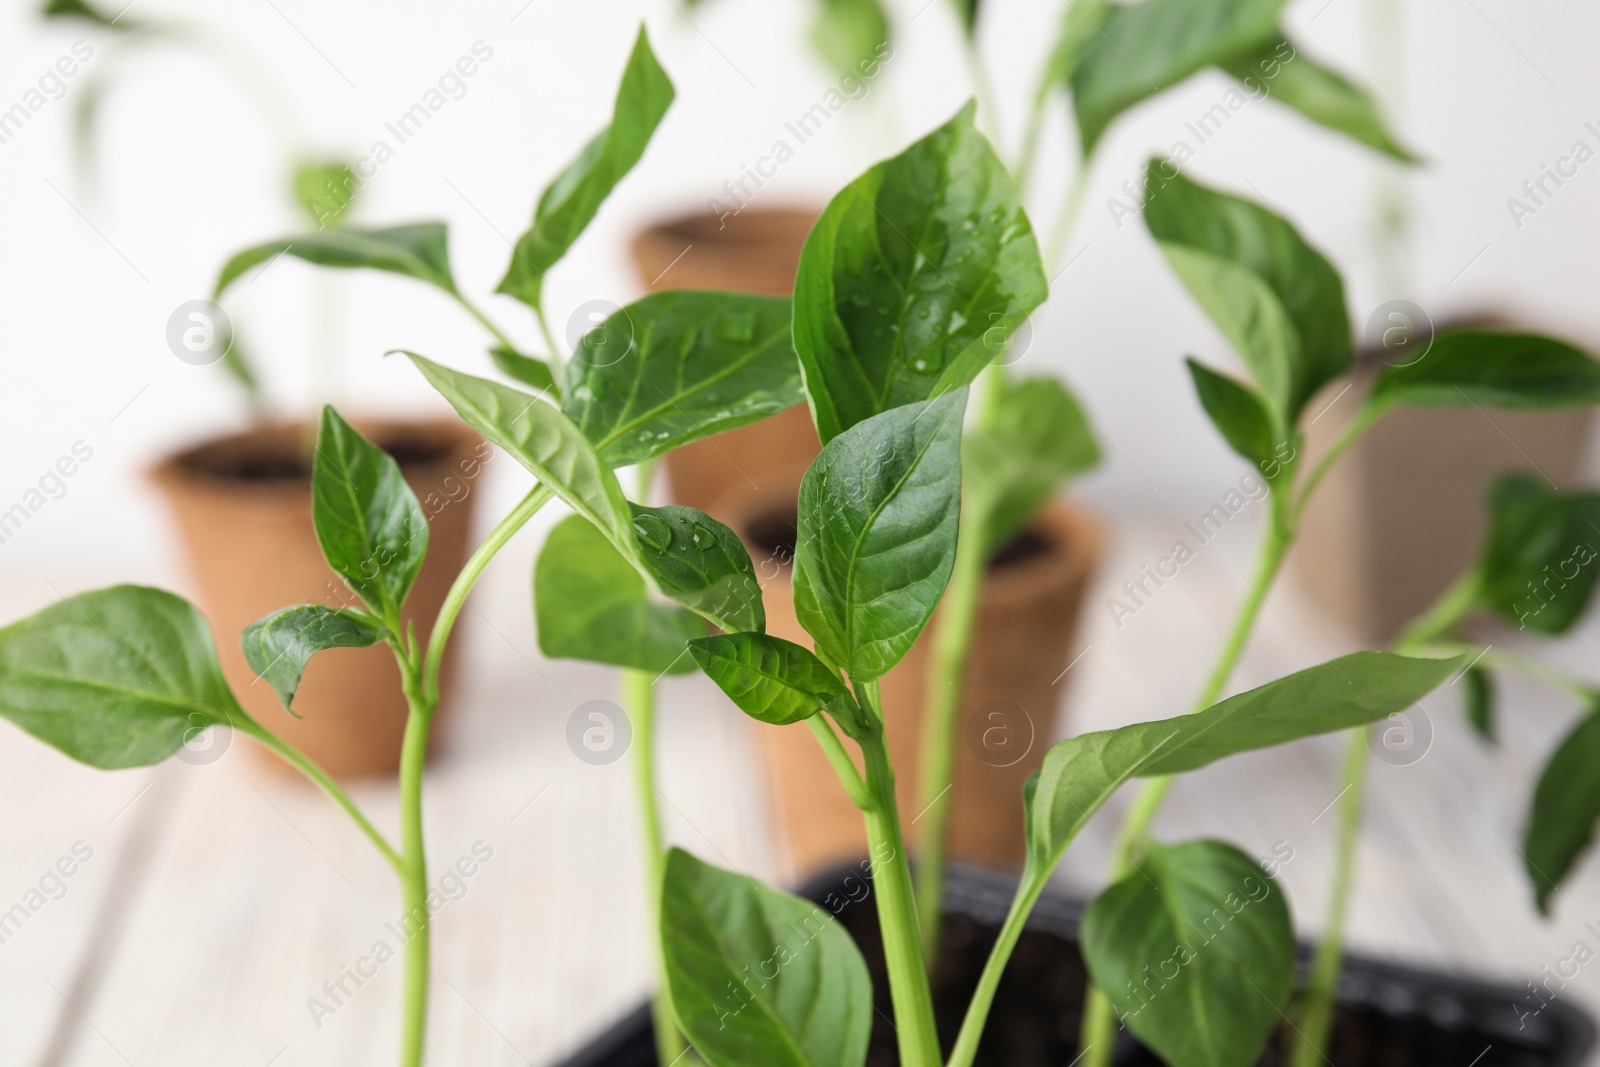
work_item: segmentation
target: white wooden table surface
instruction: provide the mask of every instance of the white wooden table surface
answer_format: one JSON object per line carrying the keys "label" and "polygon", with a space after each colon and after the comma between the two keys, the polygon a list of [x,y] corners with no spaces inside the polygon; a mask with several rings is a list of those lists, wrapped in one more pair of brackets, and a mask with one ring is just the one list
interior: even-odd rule
{"label": "white wooden table surface", "polygon": [[[301,1067],[394,1062],[402,962],[386,962],[333,1012],[314,1019],[307,1002],[373,950],[402,911],[392,875],[344,816],[311,787],[263,768],[238,738],[217,762],[112,773],[93,772],[0,723],[0,911],[26,899],[45,877],[45,902],[0,948],[0,1064],[19,1067]],[[582,701],[616,695],[612,672],[538,657],[526,593],[535,537],[523,534],[491,569],[465,617],[465,681],[427,781],[427,831],[434,870],[485,847],[493,853],[436,916],[431,1063],[541,1066],[572,1050],[640,999],[648,980],[630,765],[587,766],[564,743],[566,717]],[[1465,729],[1454,690],[1424,703],[1435,732],[1429,753],[1413,766],[1373,765],[1350,940],[1358,952],[1524,980],[1566,955],[1600,917],[1600,863],[1590,863],[1560,898],[1554,919],[1537,919],[1516,848],[1534,773],[1575,712],[1536,687],[1507,684],[1502,745],[1489,751]],[[1203,678],[1244,585],[1255,532],[1235,523],[1119,630],[1104,605],[1117,586],[1170,547],[1183,518],[1177,515],[1121,523],[1087,611],[1086,652],[1069,674],[1069,708],[1057,734],[1180,713]],[[1329,862],[1341,740],[1321,739],[1217,764],[1180,782],[1157,827],[1162,837],[1217,834],[1263,856],[1280,840],[1295,850],[1281,874],[1303,931],[1319,925]],[[662,807],[669,837],[712,861],[774,879],[783,876],[745,723],[702,676],[663,682],[660,739]],[[1233,688],[1243,688],[1354,648],[1299,597],[1291,575],[1277,585]],[[119,579],[82,566],[0,575],[6,620],[34,610],[57,595]],[[1070,884],[1095,885],[1125,792],[1070,851],[1060,876]],[[354,794],[382,828],[394,830],[395,789],[367,784]],[[1588,967],[1562,994],[1600,1012],[1600,967]],[[1555,649],[1576,670],[1600,634],[1591,627]],[[57,886],[45,873],[76,847],[93,855]]]}

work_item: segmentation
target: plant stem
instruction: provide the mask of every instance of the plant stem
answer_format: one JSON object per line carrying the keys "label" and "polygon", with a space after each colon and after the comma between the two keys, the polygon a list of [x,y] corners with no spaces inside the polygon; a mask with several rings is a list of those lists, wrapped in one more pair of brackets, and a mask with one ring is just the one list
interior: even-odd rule
{"label": "plant stem", "polygon": [[913,887],[895,798],[894,777],[882,729],[883,718],[876,681],[857,685],[862,705],[869,709],[876,725],[871,735],[860,741],[866,772],[865,780],[874,804],[865,817],[879,920],[891,990],[900,1061],[906,1067],[938,1067],[942,1059],[933,1010],[931,989],[922,950]]}
{"label": "plant stem", "polygon": [[1035,871],[1030,864],[1023,876],[1021,883],[971,999],[955,1044],[949,1057],[947,1067],[970,1067],[976,1056],[991,1006],[1005,967],[1022,933],[1028,916],[1048,882],[1048,873]]}
{"label": "plant stem", "polygon": [[[1252,629],[1266,600],[1266,593],[1278,573],[1292,538],[1276,511],[1271,520],[1250,586],[1250,590],[1240,608],[1217,663],[1190,712],[1203,711],[1215,704],[1239,660]],[[1149,780],[1119,834],[1117,841],[1118,854],[1113,861],[1113,881],[1132,872],[1134,865],[1133,853],[1138,851],[1173,779],[1170,775]]]}
{"label": "plant stem", "polygon": [[986,568],[986,546],[971,506],[966,506],[955,559],[934,636],[931,661],[926,676],[928,694],[922,723],[918,807],[916,891],[923,951],[930,963],[935,959],[942,916],[942,901],[952,803],[954,758],[964,700],[973,635]]}
{"label": "plant stem", "polygon": [[1343,934],[1353,873],[1356,841],[1361,821],[1367,761],[1368,728],[1362,726],[1349,731],[1349,743],[1344,767],[1337,849],[1327,924],[1316,950],[1311,972],[1304,993],[1290,1059],[1291,1067],[1317,1067],[1326,1060],[1325,1052],[1332,1021],[1335,996],[1343,959]]}
{"label": "plant stem", "polygon": [[1046,70],[1030,106],[1016,168],[1015,179],[1019,191],[1025,196],[1028,188],[1036,159],[1037,149],[1052,86],[1050,79],[1050,67],[1047,63]]}
{"label": "plant stem", "polygon": [[1595,699],[1597,692],[1597,687],[1573,677],[1558,669],[1533,658],[1513,651],[1489,648],[1484,650],[1482,658],[1487,662],[1522,675],[1568,693],[1587,703]]}
{"label": "plant stem", "polygon": [[654,757],[655,693],[653,677],[648,671],[624,670],[622,684],[626,711],[631,722],[633,759],[642,833],[641,837],[647,882],[647,914],[653,966],[658,986],[652,1005],[652,1018],[658,1062],[663,1065],[673,1064],[682,1054],[685,1046],[679,1031],[666,979],[660,932],[660,894],[665,870],[663,841],[655,795]]}
{"label": "plant stem", "polygon": [[399,789],[403,862],[401,872],[402,894],[405,911],[402,927],[407,932],[404,1007],[402,1023],[401,1067],[420,1067],[423,1057],[429,985],[430,918],[427,906],[427,870],[422,821],[422,788],[429,730],[436,699],[431,703],[417,692],[415,673],[405,683],[410,710],[403,741]]}
{"label": "plant stem", "polygon": [[1054,223],[1044,261],[1053,272],[1059,268],[1082,208],[1088,184],[1092,161],[1092,156],[1080,158],[1069,186],[1061,209]]}
{"label": "plant stem", "polygon": [[1313,469],[1298,494],[1291,512],[1291,528],[1297,528],[1307,505],[1331,468],[1360,434],[1370,427],[1383,412],[1365,405],[1345,427]]}
{"label": "plant stem", "polygon": [[1004,139],[1001,117],[994,89],[975,37],[964,32],[964,52],[974,93],[978,103],[979,114],[988,128],[991,140],[998,150]]}
{"label": "plant stem", "polygon": [[1478,607],[1482,578],[1475,567],[1455,580],[1424,613],[1409,623],[1393,643],[1397,651],[1413,649],[1446,634],[1460,621]]}
{"label": "plant stem", "polygon": [[403,862],[400,855],[379,830],[374,827],[339,785],[318,766],[303,754],[263,726],[250,719],[250,725],[241,727],[292,765],[319,787],[346,812],[399,875],[404,873]]}
{"label": "plant stem", "polygon": [[[1367,762],[1368,727],[1352,729],[1344,767],[1337,844],[1327,923],[1315,951],[1312,968],[1297,1011],[1300,1019],[1290,1053],[1290,1067],[1316,1067],[1327,1060],[1326,1049],[1331,1029],[1339,976],[1342,970],[1344,933],[1350,891],[1354,874],[1355,846],[1360,827]],[[1480,575],[1475,567],[1452,583],[1428,609],[1404,630],[1392,646],[1399,653],[1415,653],[1450,630],[1479,605]]]}
{"label": "plant stem", "polygon": [[565,362],[565,357],[557,343],[544,310],[542,291],[538,304],[535,308],[535,314],[538,326],[549,350],[548,357],[553,376],[558,383],[562,380]]}
{"label": "plant stem", "polygon": [[[1265,599],[1265,595],[1281,565],[1293,536],[1288,506],[1275,494],[1273,510],[1250,589],[1238,613],[1218,661],[1190,713],[1201,712],[1215,703],[1238,661]],[[1109,879],[1113,884],[1132,873],[1147,833],[1174,780],[1170,775],[1147,780],[1117,836]],[[1085,1067],[1107,1067],[1113,1047],[1115,1019],[1111,1004],[1100,989],[1092,985],[1085,1006],[1081,1034]]]}
{"label": "plant stem", "polygon": [[[622,675],[622,696],[633,733],[632,748],[644,865],[647,882],[647,918],[657,990],[652,1002],[653,1031],[658,1061],[663,1067],[677,1062],[686,1048],[679,1030],[666,975],[660,928],[660,898],[665,872],[665,853],[656,796],[655,771],[655,717],[656,706],[655,677],[649,672],[627,668]],[[646,459],[636,467],[638,502],[647,503],[654,463]]]}
{"label": "plant stem", "polygon": [[468,560],[449,591],[436,620],[428,642],[420,680],[420,689],[423,700],[431,707],[439,702],[439,676],[443,658],[450,634],[471,590],[492,558],[552,497],[552,491],[538,483],[494,529]]}
{"label": "plant stem", "polygon": [[805,720],[818,742],[841,783],[852,801],[860,810],[867,811],[873,806],[874,800],[860,774],[833,728],[826,720],[822,712],[818,712]]}
{"label": "plant stem", "polygon": [[500,345],[514,352],[520,351],[516,345],[484,312],[465,296],[452,290],[451,294],[458,304],[483,326],[498,341]]}

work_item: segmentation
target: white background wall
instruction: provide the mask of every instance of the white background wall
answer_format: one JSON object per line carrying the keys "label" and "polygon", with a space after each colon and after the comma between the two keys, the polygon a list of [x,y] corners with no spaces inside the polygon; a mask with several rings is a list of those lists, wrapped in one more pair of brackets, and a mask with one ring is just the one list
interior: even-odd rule
{"label": "white background wall", "polygon": [[[185,366],[164,345],[165,322],[176,304],[204,294],[229,251],[299,226],[285,196],[280,148],[246,96],[215,65],[167,47],[128,62],[104,111],[99,195],[74,178],[69,123],[90,76],[110,63],[110,41],[91,26],[39,24],[27,2],[0,13],[0,109],[13,103],[79,38],[96,54],[0,153],[0,510],[17,500],[79,439],[95,456],[0,554],[4,569],[63,555],[137,563],[160,557],[167,537],[159,509],[137,475],[166,449],[242,422],[246,408],[218,369]],[[471,0],[447,4],[257,0],[136,0],[128,17],[188,16],[228,32],[286,86],[316,149],[357,158],[446,70],[481,39],[494,57],[366,186],[355,218],[364,223],[447,218],[457,279],[532,349],[536,332],[520,303],[490,295],[539,190],[608,117],[611,96],[638,21],[645,18],[679,96],[650,149],[549,285],[555,322],[588,298],[626,301],[640,291],[624,255],[629,234],[647,219],[704,203],[833,83],[805,45],[810,4],[796,0],[710,0],[686,19],[683,2]],[[1600,162],[1592,162],[1519,231],[1505,200],[1580,137],[1600,147],[1582,123],[1600,119],[1600,10],[1580,0],[1410,0],[1403,9],[1405,138],[1431,161],[1410,184],[1417,213],[1412,292],[1379,292],[1368,235],[1370,182],[1384,163],[1268,103],[1251,104],[1196,154],[1188,174],[1271,200],[1351,274],[1351,312],[1358,326],[1382,299],[1407,294],[1441,318],[1492,303],[1550,329],[1600,341],[1594,226],[1600,219]],[[1084,490],[1108,510],[1181,510],[1208,501],[1239,472],[1194,403],[1179,357],[1232,358],[1165,269],[1140,224],[1113,225],[1105,199],[1224,93],[1225,80],[1208,74],[1138,111],[1106,141],[1071,254],[1079,257],[1056,284],[1025,363],[1065,372],[1115,448]],[[378,355],[400,344],[484,373],[482,331],[439,294],[394,276],[329,274],[286,259],[229,300],[284,412],[306,412],[332,383],[347,410],[438,406],[409,366]],[[970,92],[953,21],[943,0],[896,0],[897,51],[865,101],[849,105],[760,192],[760,204],[821,203],[842,181],[948,117]],[[1023,107],[1057,19],[1057,3],[991,1],[983,50],[1001,88],[1005,146],[1014,151]],[[1287,21],[1310,55],[1363,78],[1370,0],[1304,0],[1291,5]],[[1054,113],[1034,195],[1038,229],[1047,230],[1062,192],[1068,121]],[[317,367],[309,345],[313,288],[340,293],[339,368]],[[500,469],[495,494],[519,492],[515,472]]]}

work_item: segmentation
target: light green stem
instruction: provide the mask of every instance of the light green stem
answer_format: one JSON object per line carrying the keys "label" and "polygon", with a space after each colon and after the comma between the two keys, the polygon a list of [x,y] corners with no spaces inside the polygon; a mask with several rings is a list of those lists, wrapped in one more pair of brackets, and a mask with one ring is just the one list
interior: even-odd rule
{"label": "light green stem", "polygon": [[954,763],[972,642],[986,567],[986,546],[969,507],[964,508],[956,556],[934,636],[931,660],[926,674],[927,694],[921,737],[918,810],[913,829],[917,847],[916,887],[923,951],[930,962],[936,959],[948,849]]}
{"label": "light green stem", "polygon": [[969,34],[965,34],[964,50],[974,94],[978,102],[979,115],[998,151],[1004,140],[1004,133],[994,88],[975,38]]}
{"label": "light green stem", "polygon": [[1344,428],[1311,472],[1298,494],[1295,504],[1291,510],[1291,527],[1297,528],[1305,510],[1317,489],[1330,470],[1354,441],[1373,424],[1382,413],[1380,409],[1364,406]]}
{"label": "light green stem", "polygon": [[1044,261],[1052,272],[1060,267],[1085,199],[1093,159],[1092,155],[1080,159],[1066,193],[1062,207],[1054,223]]}
{"label": "light green stem", "polygon": [[[1291,1067],[1317,1067],[1326,1060],[1326,1050],[1335,1008],[1338,980],[1342,969],[1345,925],[1354,873],[1355,846],[1360,827],[1367,762],[1368,727],[1353,729],[1344,767],[1336,854],[1327,923],[1315,952],[1312,969],[1298,1006],[1299,1021],[1291,1050]],[[1401,654],[1416,654],[1450,631],[1479,605],[1480,575],[1475,568],[1454,581],[1427,610],[1406,628],[1392,647]]]}
{"label": "light green stem", "polygon": [[[1291,540],[1291,534],[1276,512],[1269,522],[1267,533],[1248,592],[1240,608],[1218,660],[1192,708],[1191,713],[1203,711],[1217,702],[1243,651],[1253,627],[1266,600],[1266,594],[1281,567]],[[1117,854],[1112,861],[1113,881],[1132,872],[1138,852],[1173,780],[1170,775],[1148,780],[1117,837]]]}
{"label": "light green stem", "polygon": [[1343,776],[1344,788],[1341,795],[1337,848],[1326,928],[1316,950],[1310,975],[1303,994],[1290,1060],[1291,1067],[1318,1067],[1326,1061],[1325,1050],[1331,1029],[1338,981],[1343,961],[1343,935],[1353,874],[1356,842],[1360,826],[1367,764],[1368,728],[1363,726],[1350,731]]}
{"label": "light green stem", "polygon": [[552,491],[540,484],[535,486],[495,528],[469,559],[449,591],[436,620],[427,645],[420,686],[422,697],[431,706],[436,706],[439,700],[439,676],[445,651],[451,631],[473,587],[488,564],[498,552],[552,497]]}
{"label": "light green stem", "polygon": [[[1275,495],[1273,511],[1251,585],[1216,664],[1191,711],[1201,712],[1215,703],[1237,663],[1293,537],[1287,508]],[[1132,873],[1150,827],[1174,781],[1170,775],[1147,780],[1116,838],[1109,879],[1113,884]],[[1111,1003],[1097,986],[1092,985],[1085,1006],[1081,1034],[1085,1067],[1107,1067],[1113,1049],[1115,1018]]]}
{"label": "light green stem", "polygon": [[514,352],[520,351],[515,343],[504,333],[502,329],[481,310],[478,306],[463,295],[452,290],[451,295],[461,307],[465,310],[485,328],[498,342],[502,346]]}
{"label": "light green stem", "polygon": [[665,1066],[677,1061],[686,1048],[679,1031],[666,977],[660,930],[660,897],[665,871],[664,845],[655,794],[654,756],[655,692],[653,676],[648,672],[630,669],[623,672],[624,699],[632,730],[632,747],[647,883],[647,918],[657,990],[652,1002],[652,1019],[658,1062]]}
{"label": "light green stem", "polygon": [[818,712],[805,720],[818,742],[845,790],[854,804],[862,811],[869,810],[874,805],[874,800],[860,774],[833,728],[826,720],[822,712]]}
{"label": "light green stem", "polygon": [[875,720],[874,733],[860,742],[866,771],[865,780],[874,805],[865,814],[869,853],[873,866],[873,885],[891,992],[901,1065],[908,1067],[937,1067],[942,1058],[934,1018],[931,989],[921,944],[913,886],[894,792],[894,776],[882,730],[882,711],[875,682],[858,685],[858,696]]}
{"label": "light green stem", "polygon": [[1597,687],[1567,674],[1559,669],[1528,656],[1513,651],[1489,648],[1483,651],[1482,660],[1489,664],[1518,673],[1576,697],[1586,703],[1596,699]]}
{"label": "light green stem", "polygon": [[1481,580],[1480,572],[1475,568],[1455,580],[1426,611],[1410,623],[1394,641],[1397,650],[1414,648],[1447,634],[1460,621],[1478,607],[1480,602]]}
{"label": "light green stem", "polygon": [[1016,169],[1016,183],[1019,190],[1026,196],[1036,159],[1038,145],[1053,84],[1049,78],[1050,70],[1048,64],[1029,109]]}
{"label": "light green stem", "polygon": [[565,355],[557,342],[554,334],[549,325],[543,304],[542,292],[539,302],[535,309],[535,315],[538,326],[549,350],[548,357],[553,376],[557,382],[562,381],[565,362]]}
{"label": "light green stem", "polygon": [[1031,867],[1024,872],[1021,883],[973,994],[959,1034],[948,1061],[948,1067],[971,1067],[977,1053],[994,997],[1006,965],[1022,933],[1028,916],[1048,882],[1048,874],[1035,871]]}
{"label": "light green stem", "polygon": [[[660,900],[665,871],[665,852],[656,795],[655,768],[656,749],[655,740],[656,702],[655,677],[648,671],[626,669],[622,676],[623,699],[632,730],[632,749],[644,864],[647,882],[647,919],[657,991],[652,1001],[653,1030],[658,1061],[663,1067],[677,1062],[686,1048],[678,1027],[667,980],[660,928]],[[636,467],[638,502],[647,504],[654,462],[646,460]]]}
{"label": "light green stem", "polygon": [[421,804],[425,761],[433,708],[416,690],[414,675],[406,684],[410,712],[404,736],[400,771],[399,794],[401,823],[403,928],[407,935],[404,1005],[402,1022],[401,1067],[420,1067],[423,1059],[429,984],[430,918],[427,906],[428,885]]}
{"label": "light green stem", "polygon": [[402,858],[381,832],[377,830],[338,784],[310,759],[266,728],[251,720],[249,725],[242,728],[292,765],[319,787],[346,812],[394,869],[400,874],[404,874]]}

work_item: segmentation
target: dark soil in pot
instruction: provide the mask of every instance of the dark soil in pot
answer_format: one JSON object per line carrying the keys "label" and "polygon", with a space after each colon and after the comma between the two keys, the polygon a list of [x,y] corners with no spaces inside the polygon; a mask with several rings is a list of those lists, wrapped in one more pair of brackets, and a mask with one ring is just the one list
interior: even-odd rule
{"label": "dark soil in pot", "polygon": [[[1555,1000],[1521,1030],[1513,1007],[1526,993],[1519,988],[1351,958],[1346,965],[1330,1058],[1331,1067],[1577,1067],[1594,1041],[1594,1024],[1571,1005]],[[1035,910],[999,986],[976,1064],[980,1067],[1065,1067],[1075,1062],[1086,973],[1075,939],[1085,902],[1059,891],[1046,891]],[[956,867],[949,878],[944,948],[934,971],[935,1008],[942,1041],[949,1049],[1012,896],[1016,882],[995,874]],[[836,914],[860,945],[873,977],[875,1017],[867,1067],[899,1067],[874,903],[861,871],[865,863],[821,875],[800,892]],[[657,1067],[647,1009],[641,1008],[562,1067]],[[1161,1061],[1124,1032],[1119,1037],[1116,1067],[1158,1067]],[[1288,1046],[1281,1031],[1258,1062],[1261,1067],[1284,1067]]]}

